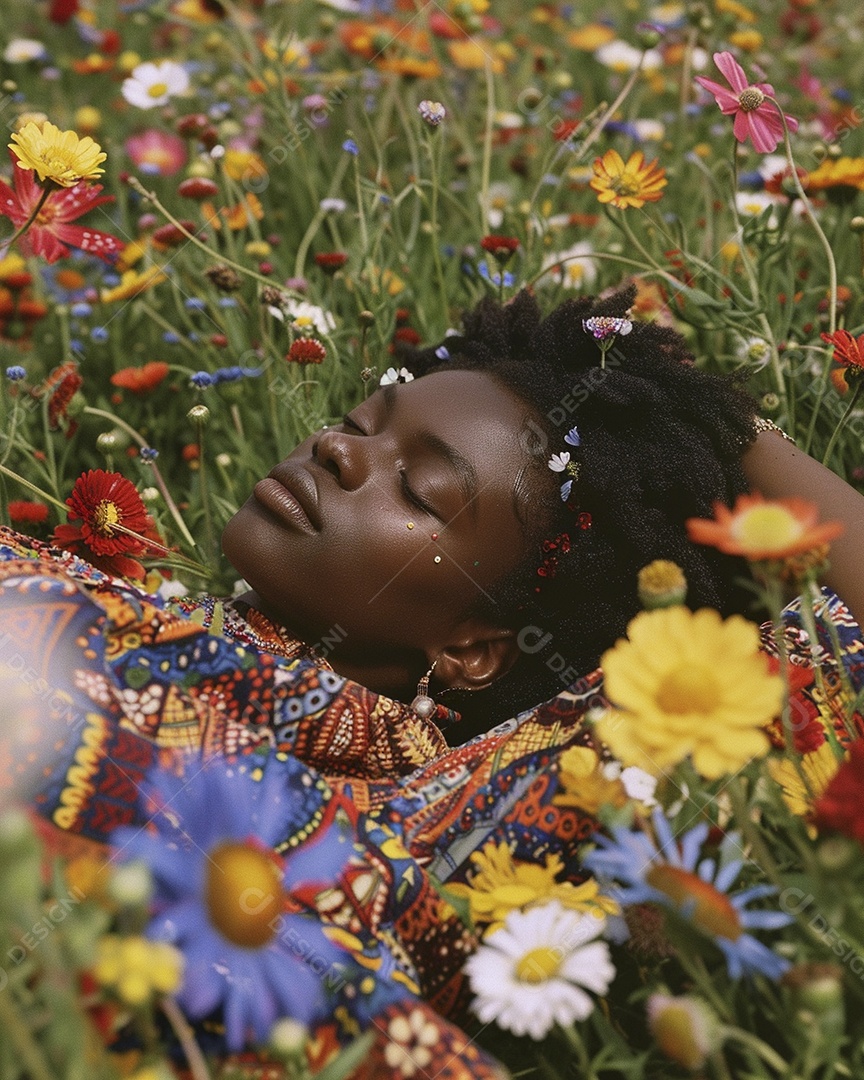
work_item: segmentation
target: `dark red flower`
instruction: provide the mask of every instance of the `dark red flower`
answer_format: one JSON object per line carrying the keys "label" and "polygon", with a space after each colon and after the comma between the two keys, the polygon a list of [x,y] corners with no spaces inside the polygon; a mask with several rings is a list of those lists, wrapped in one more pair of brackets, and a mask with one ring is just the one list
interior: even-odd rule
{"label": "dark red flower", "polygon": [[130,555],[140,555],[148,546],[142,536],[153,529],[153,524],[134,485],[119,473],[108,473],[102,470],[90,470],[76,479],[71,496],[67,500],[69,521],[81,521],[80,525],[58,525],[51,538],[54,543],[86,559],[103,572],[144,580],[144,567]]}
{"label": "dark red flower", "polygon": [[10,521],[14,524],[42,524],[48,519],[49,507],[43,503],[24,500],[14,500],[9,502],[8,507]]}
{"label": "dark red flower", "polygon": [[848,758],[840,767],[815,805],[814,818],[818,827],[832,829],[856,840],[864,846],[864,815],[861,810],[864,803],[864,740],[859,739],[851,744]]}
{"label": "dark red flower", "polygon": [[419,344],[421,340],[421,336],[414,328],[407,326],[401,326],[396,328],[393,337],[394,341],[415,346]]}
{"label": "dark red flower", "polygon": [[170,369],[168,364],[160,361],[151,361],[140,367],[128,367],[120,370],[110,377],[111,384],[131,391],[137,394],[148,393],[157,387],[168,376]]}
{"label": "dark red flower", "polygon": [[287,362],[303,364],[321,363],[326,358],[326,349],[320,342],[312,338],[301,337],[295,340],[290,347],[286,357]]}
{"label": "dark red flower", "polygon": [[482,238],[480,244],[481,248],[491,254],[500,263],[504,263],[509,260],[519,247],[519,240],[513,237],[491,234]]}
{"label": "dark red flower", "polygon": [[177,193],[183,197],[197,200],[201,200],[214,197],[219,191],[218,185],[211,179],[204,177],[189,177],[181,182],[178,186]]}
{"label": "dark red flower", "polygon": [[165,247],[175,247],[188,242],[185,232],[195,236],[197,227],[193,221],[183,220],[177,225],[170,222],[163,225],[153,231],[152,237],[156,244]]}
{"label": "dark red flower", "polygon": [[343,252],[323,252],[315,255],[315,263],[327,273],[333,274],[347,263],[348,259],[348,255]]}
{"label": "dark red flower", "polygon": [[[70,247],[78,248],[96,256],[111,263],[124,248],[124,243],[112,235],[101,231],[72,224],[78,218],[98,205],[114,200],[114,196],[101,196],[102,186],[82,181],[72,187],[51,191],[33,223],[16,243],[24,255],[42,256],[49,264],[70,255]],[[34,179],[33,171],[15,167],[13,174],[14,190],[0,179],[0,215],[8,217],[17,229],[28,220],[43,193],[43,189]]]}

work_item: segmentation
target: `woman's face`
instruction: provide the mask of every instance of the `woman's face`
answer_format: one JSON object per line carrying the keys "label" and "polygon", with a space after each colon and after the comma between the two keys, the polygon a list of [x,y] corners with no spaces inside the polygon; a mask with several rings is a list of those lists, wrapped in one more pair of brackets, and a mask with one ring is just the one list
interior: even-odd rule
{"label": "woman's face", "polygon": [[349,652],[382,647],[422,649],[431,655],[448,643],[466,612],[523,558],[531,488],[549,482],[550,472],[529,459],[530,433],[538,429],[531,408],[490,376],[479,372],[445,371],[376,391],[339,424],[311,435],[256,485],[253,494],[228,523],[223,536],[224,553],[262,599],[267,612],[307,642],[340,633]]}

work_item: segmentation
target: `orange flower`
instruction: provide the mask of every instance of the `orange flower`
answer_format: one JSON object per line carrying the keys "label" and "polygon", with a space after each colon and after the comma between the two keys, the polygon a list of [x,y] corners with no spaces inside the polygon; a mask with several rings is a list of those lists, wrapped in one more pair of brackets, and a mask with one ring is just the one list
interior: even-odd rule
{"label": "orange flower", "polygon": [[138,394],[148,393],[157,387],[167,376],[170,369],[167,363],[156,361],[146,363],[140,367],[128,367],[120,370],[111,376],[110,381],[112,385],[126,389]]}
{"label": "orange flower", "polygon": [[834,346],[834,360],[845,367],[856,370],[847,372],[847,377],[852,374],[857,375],[864,373],[864,334],[860,335],[857,339],[845,329],[840,329],[831,334],[824,333],[820,335],[823,341]]}
{"label": "orange flower", "polygon": [[817,523],[818,510],[815,504],[797,498],[768,500],[756,493],[740,496],[732,510],[719,502],[715,503],[715,519],[690,518],[685,524],[691,541],[712,546],[727,554],[743,556],[751,561],[781,560],[820,548],[841,534],[844,526],[839,522]]}
{"label": "orange flower", "polygon": [[640,208],[647,202],[656,202],[662,197],[662,188],[666,186],[665,171],[659,166],[656,159],[646,165],[642,151],[638,150],[633,153],[626,163],[616,150],[610,149],[602,157],[595,160],[593,168],[594,176],[589,186],[598,193],[598,201],[611,204],[620,209],[631,207]]}

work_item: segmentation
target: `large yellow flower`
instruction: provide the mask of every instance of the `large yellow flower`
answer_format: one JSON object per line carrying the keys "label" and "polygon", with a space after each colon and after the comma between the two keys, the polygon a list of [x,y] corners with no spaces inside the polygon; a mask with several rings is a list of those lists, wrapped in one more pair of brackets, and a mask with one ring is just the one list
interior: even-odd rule
{"label": "large yellow flower", "polygon": [[609,778],[604,775],[602,762],[592,747],[574,746],[567,749],[560,757],[559,779],[560,791],[552,800],[555,805],[576,807],[594,816],[603,805],[621,809],[627,801],[627,793],[620,778]]}
{"label": "large yellow flower", "polygon": [[139,295],[155,285],[167,280],[167,275],[154,265],[150,265],[140,272],[130,268],[121,274],[121,283],[111,289],[102,289],[100,297],[102,303],[109,303],[117,301],[130,299]]}
{"label": "large yellow flower", "polygon": [[834,188],[845,188],[859,190],[864,190],[864,158],[859,157],[855,158],[843,156],[836,159],[827,158],[820,163],[816,170],[807,174],[805,185],[809,192],[826,190]]}
{"label": "large yellow flower", "polygon": [[617,914],[620,909],[614,900],[600,894],[597,882],[592,878],[579,885],[555,880],[564,868],[559,857],[555,855],[546,856],[545,866],[514,860],[507,844],[490,842],[470,857],[477,870],[468,885],[460,883],[446,884],[447,892],[469,900],[471,917],[475,923],[489,924],[487,934],[501,927],[509,912],[557,899],[564,907],[580,912],[591,912],[599,918],[607,914]]}
{"label": "large yellow flower", "polygon": [[752,758],[766,754],[770,746],[765,727],[780,711],[783,689],[781,677],[769,673],[767,658],[759,651],[758,627],[737,615],[724,621],[715,610],[703,609],[694,613],[681,606],[642,612],[631,621],[627,630],[629,640],[621,639],[601,657],[607,695],[614,706],[597,721],[598,735],[624,764],[637,765],[656,776],[689,756],[699,774],[712,780],[737,770]]}
{"label": "large yellow flower", "polygon": [[98,166],[107,158],[99,145],[89,135],[81,138],[72,130],[62,131],[48,120],[38,125],[32,122],[25,125],[22,130],[13,133],[9,147],[17,157],[19,167],[36,172],[40,182],[50,181],[64,188],[72,187],[80,181],[95,179],[105,171]]}
{"label": "large yellow flower", "polygon": [[595,160],[593,168],[594,177],[590,182],[590,187],[598,193],[598,201],[611,204],[620,209],[631,207],[640,208],[647,202],[658,201],[667,182],[663,168],[658,166],[657,158],[646,165],[642,151],[638,150],[631,155],[626,163],[616,150],[610,149],[602,157]]}

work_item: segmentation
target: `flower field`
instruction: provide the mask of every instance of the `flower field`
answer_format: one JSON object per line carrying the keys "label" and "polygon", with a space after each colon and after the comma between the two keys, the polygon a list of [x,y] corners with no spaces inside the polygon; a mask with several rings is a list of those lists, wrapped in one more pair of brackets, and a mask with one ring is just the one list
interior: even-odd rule
{"label": "flower field", "polygon": [[[515,0],[43,0],[4,7],[0,65],[0,112],[9,152],[0,166],[0,521],[165,595],[232,593],[236,575],[219,551],[219,534],[261,476],[315,429],[334,423],[378,386],[405,379],[401,348],[441,340],[483,296],[506,300],[528,287],[548,310],[568,297],[636,284],[631,317],[587,319],[601,355],[639,319],[677,328],[705,370],[748,376],[747,389],[801,448],[864,491],[864,25],[855,5],[789,0],[518,4]],[[798,618],[816,653],[778,635],[770,669],[746,620],[654,604],[668,584],[669,563],[644,579],[645,610],[603,660],[612,706],[590,721],[619,764],[572,746],[553,771],[554,803],[598,818],[583,874],[570,877],[556,854],[530,863],[491,843],[475,854],[471,881],[441,887],[440,903],[473,934],[464,1012],[445,1037],[394,947],[319,925],[303,853],[273,855],[272,811],[219,773],[207,798],[235,810],[241,824],[228,843],[198,806],[179,801],[177,829],[138,837],[118,865],[49,858],[30,822],[12,807],[0,819],[0,1079],[460,1076],[505,1074],[522,1077],[858,1078],[864,1075],[864,777],[855,648],[817,581],[836,528],[793,500],[768,504],[755,495],[689,524],[691,539],[749,559],[777,621],[790,578],[806,599]],[[233,887],[273,889],[331,969],[375,987],[330,998],[316,970],[253,919],[234,925],[207,862]],[[344,811],[315,855],[336,875],[365,828]],[[214,954],[233,956],[241,974],[223,998],[206,972]],[[788,704],[803,668],[816,683],[803,715]],[[355,1009],[336,1036],[312,1036],[324,1013]],[[14,678],[0,664],[1,722],[15,714]],[[576,472],[566,450],[550,462],[568,495]],[[401,866],[396,837],[384,835],[379,866]],[[389,1041],[362,1073],[373,1027]],[[64,920],[44,921],[59,896],[76,898]],[[46,924],[44,947],[22,946],[24,930]],[[168,775],[155,782],[150,798],[176,798]],[[293,791],[315,788],[306,774],[285,772]],[[215,1007],[225,1008],[222,1028],[206,1027]]]}

